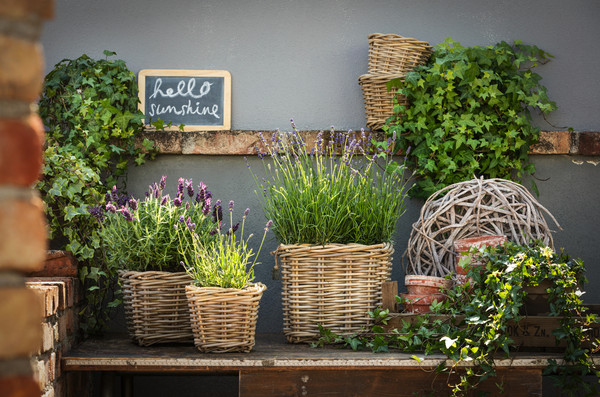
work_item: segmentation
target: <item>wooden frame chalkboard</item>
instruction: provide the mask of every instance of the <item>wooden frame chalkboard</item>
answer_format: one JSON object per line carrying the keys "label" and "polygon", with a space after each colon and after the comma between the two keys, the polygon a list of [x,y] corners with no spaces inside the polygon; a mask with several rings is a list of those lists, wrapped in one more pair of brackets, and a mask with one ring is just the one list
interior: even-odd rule
{"label": "wooden frame chalkboard", "polygon": [[139,109],[145,114],[145,124],[161,119],[165,124],[172,121],[172,126],[165,129],[172,130],[179,130],[179,125],[184,124],[184,131],[200,131],[229,130],[231,126],[231,76],[228,71],[220,70],[183,70],[161,69],[144,69],[139,72],[138,79],[139,97],[140,101]]}

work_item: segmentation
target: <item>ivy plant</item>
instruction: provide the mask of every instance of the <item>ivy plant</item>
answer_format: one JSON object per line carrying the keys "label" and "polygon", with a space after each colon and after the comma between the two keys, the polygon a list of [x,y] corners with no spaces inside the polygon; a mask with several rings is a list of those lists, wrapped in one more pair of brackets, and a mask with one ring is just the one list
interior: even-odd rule
{"label": "ivy plant", "polygon": [[135,147],[135,135],[143,129],[143,115],[137,108],[138,100],[137,85],[134,73],[129,70],[123,60],[111,60],[115,52],[103,51],[107,59],[95,60],[85,55],[73,60],[66,59],[59,62],[45,78],[43,90],[39,105],[39,112],[47,130],[43,175],[37,186],[45,203],[52,247],[70,251],[80,262],[79,275],[85,289],[85,301],[81,313],[81,328],[86,333],[96,333],[103,329],[110,315],[111,310],[120,303],[119,297],[112,295],[111,283],[116,273],[116,269],[109,268],[104,260],[98,233],[98,225],[88,210],[102,202],[108,186],[123,184],[126,169],[131,163],[142,164],[149,153],[153,155],[153,143],[146,139],[142,144],[143,148]]}
{"label": "ivy plant", "polygon": [[523,176],[535,172],[534,164],[529,161],[529,150],[539,139],[539,128],[532,124],[531,111],[536,110],[546,114],[556,109],[556,104],[549,100],[545,87],[540,84],[541,77],[533,69],[549,60],[551,55],[535,46],[527,45],[517,41],[511,45],[505,42],[487,46],[464,47],[460,43],[449,39],[436,46],[428,63],[407,74],[404,79],[395,79],[389,83],[389,88],[408,98],[410,106],[401,105],[395,100],[393,116],[389,118],[384,129],[388,135],[397,134],[397,149],[407,153],[406,165],[413,170],[417,182],[409,192],[412,197],[426,198],[438,190],[448,185],[476,177],[499,178],[521,181]]}
{"label": "ivy plant", "polygon": [[[369,330],[359,334],[343,336],[321,327],[321,337],[317,345],[340,344],[356,350],[368,348],[377,353],[397,349],[407,352],[422,352],[426,355],[442,352],[450,359],[450,364],[444,359],[436,369],[438,373],[458,374],[456,382],[449,385],[453,396],[470,395],[484,380],[496,377],[495,358],[511,358],[515,349],[509,327],[523,318],[527,292],[525,286],[539,286],[544,280],[551,281],[548,290],[549,316],[560,317],[559,326],[551,332],[562,349],[562,360],[549,359],[544,374],[550,376],[565,395],[578,395],[582,390],[587,395],[596,395],[596,388],[581,379],[589,375],[598,378],[600,373],[591,355],[598,347],[598,340],[594,340],[588,331],[591,324],[599,322],[597,316],[588,312],[581,299],[581,288],[585,281],[583,263],[561,252],[557,253],[538,241],[529,246],[508,243],[499,248],[488,247],[480,249],[475,253],[488,263],[483,270],[473,267],[468,272],[469,281],[444,292],[448,300],[431,305],[432,314],[414,315],[413,321],[403,321],[400,327],[392,328],[386,326],[391,317],[389,310],[378,309],[369,314],[375,319],[375,325]],[[415,355],[414,360],[422,360]],[[500,390],[503,384],[497,383]]]}

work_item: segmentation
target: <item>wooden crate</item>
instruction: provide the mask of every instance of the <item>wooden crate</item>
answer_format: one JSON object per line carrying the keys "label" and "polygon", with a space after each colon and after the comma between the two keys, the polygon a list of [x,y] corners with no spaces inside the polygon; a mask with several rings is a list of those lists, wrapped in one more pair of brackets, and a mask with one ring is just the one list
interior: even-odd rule
{"label": "wooden crate", "polygon": [[[565,343],[557,344],[552,331],[560,326],[560,317],[542,316],[528,316],[523,318],[518,322],[510,322],[508,326],[508,334],[514,341],[514,346],[528,348],[545,348],[562,347]],[[398,306],[396,299],[398,292],[398,287],[397,282],[385,282],[382,289],[383,295],[383,309],[390,309],[390,320],[385,328],[388,329],[401,328],[404,322],[412,323],[416,322],[420,314],[406,313],[399,313]],[[592,340],[600,339],[600,323],[594,323],[589,328],[589,333]],[[448,316],[431,314],[430,317],[433,322],[436,319],[448,320]],[[589,305],[590,311],[593,313],[600,313],[600,305]],[[459,322],[463,319],[456,318]]]}

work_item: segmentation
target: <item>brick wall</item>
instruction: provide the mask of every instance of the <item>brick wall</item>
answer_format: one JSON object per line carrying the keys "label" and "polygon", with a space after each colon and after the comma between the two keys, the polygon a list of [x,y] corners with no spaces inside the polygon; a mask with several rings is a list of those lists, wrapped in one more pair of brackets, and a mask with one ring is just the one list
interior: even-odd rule
{"label": "brick wall", "polygon": [[42,320],[37,352],[30,360],[34,379],[41,391],[41,396],[46,397],[73,396],[86,396],[91,394],[89,374],[79,373],[68,374],[61,371],[60,361],[63,354],[69,351],[78,341],[78,314],[80,307],[81,289],[77,274],[77,262],[69,255],[63,251],[50,252],[44,266],[44,270],[33,273],[32,277],[26,278],[26,286],[35,293]]}
{"label": "brick wall", "polygon": [[52,17],[53,5],[52,0],[1,0],[0,5],[0,389],[2,396],[21,397],[39,396],[41,391],[30,364],[30,356],[39,350],[42,336],[41,317],[42,307],[35,291],[26,287],[23,273],[41,268],[46,254],[46,238],[45,219],[40,198],[31,188],[41,172],[42,146],[44,133],[41,121],[35,113],[33,105],[41,90],[43,78],[43,55],[39,40],[44,20]]}

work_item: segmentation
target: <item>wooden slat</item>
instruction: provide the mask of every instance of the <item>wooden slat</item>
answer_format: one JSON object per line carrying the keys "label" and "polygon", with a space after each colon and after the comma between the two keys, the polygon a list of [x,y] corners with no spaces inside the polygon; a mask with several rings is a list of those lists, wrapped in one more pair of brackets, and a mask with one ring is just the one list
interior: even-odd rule
{"label": "wooden slat", "polygon": [[[409,369],[401,370],[378,369],[372,370],[367,369],[359,371],[335,370],[247,370],[240,373],[240,396],[247,397],[280,396],[311,396],[336,397],[367,396],[390,397],[423,395],[449,396],[448,375],[436,373],[430,370]],[[542,396],[542,377],[540,369],[528,369],[522,368],[500,370],[497,377],[488,380],[478,388],[478,392],[488,392],[492,395],[499,395],[499,390],[495,384],[502,382],[504,388],[511,397]],[[452,376],[449,381],[456,381],[456,376]]]}

